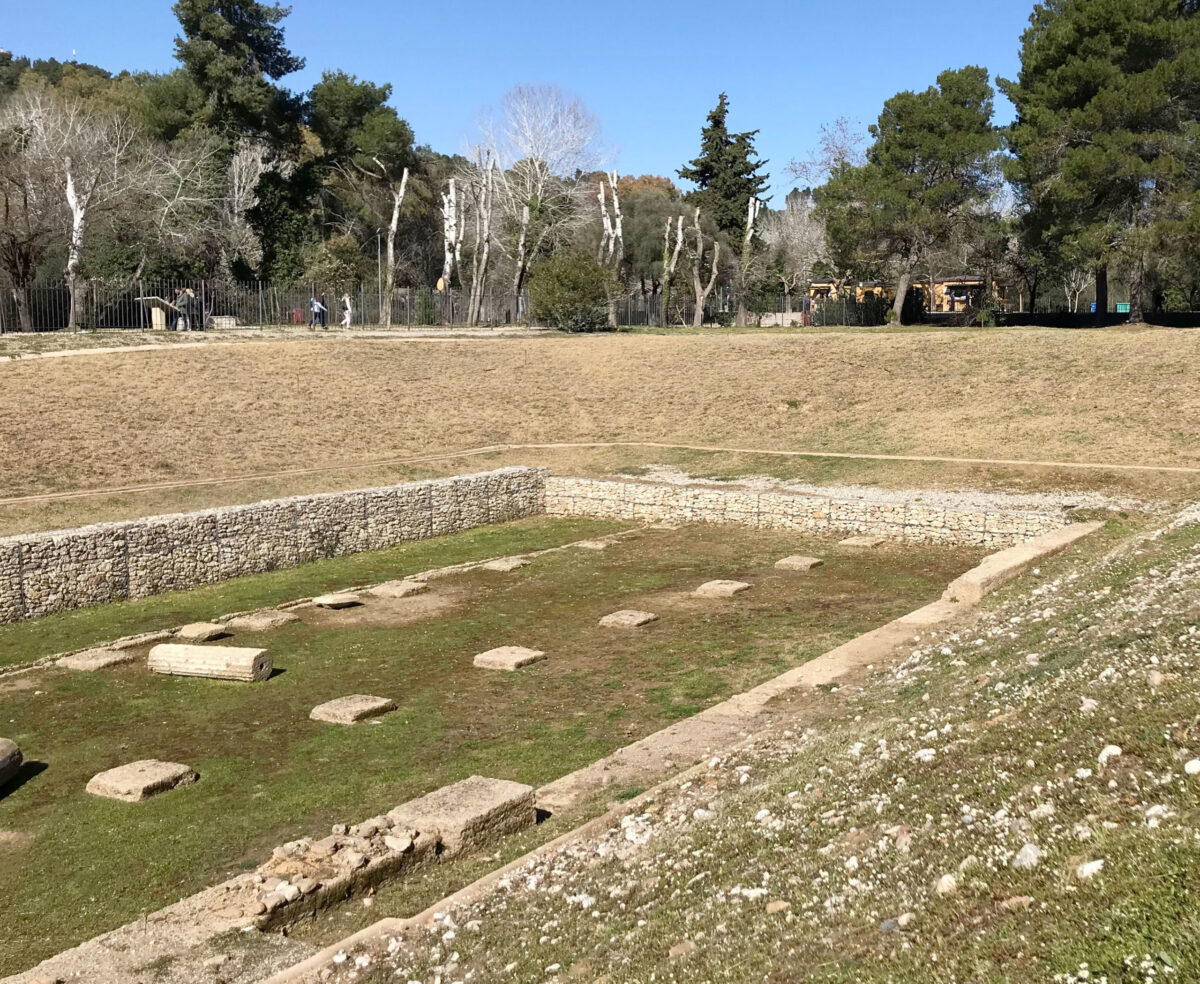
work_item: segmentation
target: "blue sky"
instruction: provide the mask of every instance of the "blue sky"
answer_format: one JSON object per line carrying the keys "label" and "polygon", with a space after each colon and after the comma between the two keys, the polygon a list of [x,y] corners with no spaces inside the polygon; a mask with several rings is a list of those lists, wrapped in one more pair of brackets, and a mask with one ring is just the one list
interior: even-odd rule
{"label": "blue sky", "polygon": [[[482,112],[515,83],[554,83],[579,95],[598,117],[620,172],[670,174],[698,151],[700,127],[722,89],[730,95],[732,128],[761,130],[757,144],[778,195],[790,187],[785,164],[816,146],[820,125],[842,116],[866,124],[876,119],[883,101],[898,90],[926,88],[944,68],[981,63],[995,75],[1015,75],[1019,40],[1034,0],[838,0],[759,0],[757,4],[614,0],[591,4],[517,0],[413,3],[376,0],[295,0],[285,26],[289,46],[308,60],[304,71],[284,81],[293,89],[307,89],[325,69],[339,68],[394,87],[393,104],[412,125],[418,140],[446,153],[464,149]],[[35,57],[77,58],[106,68],[162,71],[175,67],[172,41],[178,28],[168,0],[5,0],[8,11],[0,24],[0,48]],[[1006,121],[1012,112],[1003,97],[997,97],[998,120]]]}

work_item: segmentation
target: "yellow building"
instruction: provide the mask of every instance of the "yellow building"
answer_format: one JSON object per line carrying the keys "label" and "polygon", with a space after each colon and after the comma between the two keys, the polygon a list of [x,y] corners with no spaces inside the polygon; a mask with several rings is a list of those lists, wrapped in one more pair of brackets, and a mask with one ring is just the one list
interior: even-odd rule
{"label": "yellow building", "polygon": [[[934,279],[933,304],[923,304],[928,313],[949,313],[960,312],[972,307],[978,307],[985,288],[985,280],[982,276],[966,275]],[[813,281],[809,289],[809,296],[813,301],[851,299],[861,303],[871,296],[890,304],[894,302],[896,290],[893,283],[874,281],[844,284],[840,291],[835,281]],[[1007,309],[1008,286],[993,280],[992,290],[1002,309]],[[909,291],[918,292],[923,299],[929,296],[928,279],[913,281]]]}

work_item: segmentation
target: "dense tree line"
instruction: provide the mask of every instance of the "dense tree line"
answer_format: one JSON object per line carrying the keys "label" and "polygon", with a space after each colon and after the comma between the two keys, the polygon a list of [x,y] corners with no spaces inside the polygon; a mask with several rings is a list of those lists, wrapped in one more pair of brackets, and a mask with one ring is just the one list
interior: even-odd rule
{"label": "dense tree line", "polygon": [[912,283],[970,271],[1018,286],[1020,304],[1074,303],[1093,290],[1103,312],[1114,275],[1127,291],[1135,318],[1147,307],[1195,307],[1200,301],[1195,246],[1200,230],[1196,134],[1200,96],[1200,20],[1194,0],[1050,0],[1036,5],[1021,43],[1020,75],[996,83],[1018,109],[1012,126],[995,126],[993,83],[983,67],[948,68],[927,90],[893,95],[864,134],[843,120],[824,128],[820,150],[790,167],[800,186],[771,209],[753,132],[730,129],[728,99],[722,93],[701,130],[698,155],[676,172],[690,192],[663,176],[628,177],[601,170],[596,121],[579,101],[550,86],[519,86],[505,96],[469,151],[448,155],[422,145],[392,103],[392,87],[332,70],[305,94],[289,91],[282,81],[304,65],[285,45],[286,8],[247,0],[178,0],[177,70],[166,74],[110,73],[94,66],[0,54],[0,273],[26,325],[29,289],[62,278],[71,289],[71,325],[78,323],[87,278],[119,283],[158,278],[319,283],[337,291],[379,277],[386,297],[398,286],[459,287],[468,301],[466,319],[478,320],[488,290],[520,295],[539,265],[553,255],[577,258],[565,279],[596,286],[613,321],[621,296],[657,297],[662,318],[673,324],[718,307],[743,323],[782,295],[788,311],[815,277],[840,285],[872,279],[894,283],[894,317],[901,316]]}

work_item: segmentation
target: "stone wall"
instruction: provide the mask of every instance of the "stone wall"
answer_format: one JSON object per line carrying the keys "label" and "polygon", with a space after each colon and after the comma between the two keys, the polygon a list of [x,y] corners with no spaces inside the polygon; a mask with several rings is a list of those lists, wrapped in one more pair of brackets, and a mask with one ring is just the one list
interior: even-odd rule
{"label": "stone wall", "polygon": [[229,507],[0,539],[0,623],[222,581],[239,576],[292,567],[323,558],[355,553],[544,513],[546,470],[535,468],[507,468],[491,472],[340,493],[316,494]]}
{"label": "stone wall", "polygon": [[901,540],[933,542],[956,545],[1009,546],[1064,526],[1069,521],[1062,511],[1042,512],[1003,510],[977,512],[935,507],[915,501],[881,502],[782,492],[758,492],[735,487],[660,484],[589,479],[550,477],[546,483],[546,506],[548,514],[658,522],[699,522],[732,523],[762,529],[803,531],[808,533],[871,534]]}

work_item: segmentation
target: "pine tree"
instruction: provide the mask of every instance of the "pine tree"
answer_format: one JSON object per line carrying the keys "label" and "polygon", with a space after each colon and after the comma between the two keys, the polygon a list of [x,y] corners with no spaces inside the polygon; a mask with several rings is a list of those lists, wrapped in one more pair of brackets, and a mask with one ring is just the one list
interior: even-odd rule
{"label": "pine tree", "polygon": [[728,99],[725,93],[721,93],[716,107],[708,114],[707,124],[702,130],[700,155],[677,173],[681,178],[695,183],[699,190],[689,195],[689,200],[715,221],[719,230],[730,235],[730,239],[740,246],[744,236],[748,207],[751,198],[763,199],[768,179],[767,175],[759,173],[767,161],[758,161],[753,141],[759,130],[731,134],[727,128]]}
{"label": "pine tree", "polygon": [[818,213],[825,225],[832,255],[860,267],[879,263],[892,269],[896,279],[894,313],[898,320],[918,264],[949,242],[973,231],[994,181],[1000,138],[992,125],[993,93],[985,68],[972,66],[940,73],[936,85],[921,92],[904,91],[887,100],[877,122],[869,128],[874,141],[862,166],[845,162],[835,165],[828,182],[816,191]]}
{"label": "pine tree", "polygon": [[1009,174],[1028,211],[1026,225],[1052,252],[1064,247],[1087,255],[1096,266],[1097,316],[1107,309],[1108,265],[1116,262],[1128,274],[1133,320],[1140,319],[1142,296],[1154,267],[1169,252],[1194,249],[1198,235],[1196,130],[1200,107],[1200,18],[1193,0],[1052,0],[1037,5],[1022,39],[1021,68],[1017,80],[998,83],[1017,108],[1018,118],[1006,135],[1015,159]]}
{"label": "pine tree", "polygon": [[277,143],[293,143],[297,131],[300,101],[272,83],[304,67],[304,60],[296,57],[286,48],[280,23],[290,12],[290,8],[244,0],[178,0],[173,9],[182,27],[182,36],[175,39],[176,55],[206,98],[206,115],[202,122],[233,135],[267,136]]}

